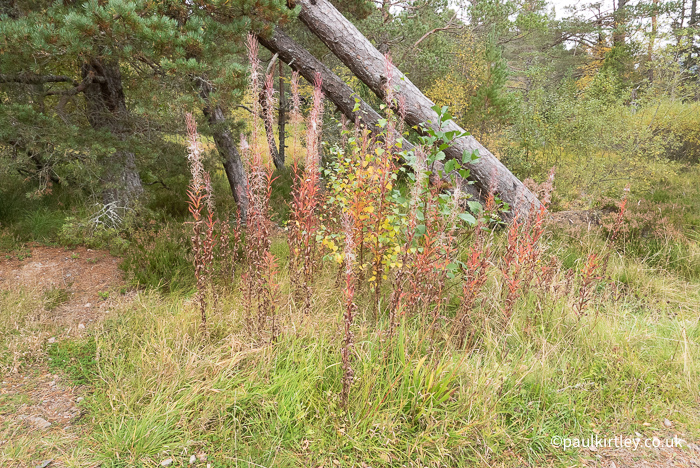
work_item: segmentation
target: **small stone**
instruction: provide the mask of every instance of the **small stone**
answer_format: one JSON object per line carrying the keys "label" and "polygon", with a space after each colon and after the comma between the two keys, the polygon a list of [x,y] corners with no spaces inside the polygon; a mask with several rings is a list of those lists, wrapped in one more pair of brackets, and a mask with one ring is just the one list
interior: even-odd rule
{"label": "small stone", "polygon": [[81,323],[80,323],[77,328],[80,329],[85,329],[85,325]]}
{"label": "small stone", "polygon": [[45,429],[51,426],[51,423],[44,419],[40,417],[37,417],[32,416],[25,418],[29,421],[34,425],[40,429]]}
{"label": "small stone", "polygon": [[89,308],[93,305],[90,303],[86,303],[85,306],[85,308]]}
{"label": "small stone", "polygon": [[595,452],[599,451],[598,450],[598,448],[594,445],[592,445],[589,447],[590,451]]}
{"label": "small stone", "polygon": [[204,452],[198,452],[197,455],[197,457],[200,462],[203,462],[207,461],[207,454]]}
{"label": "small stone", "polygon": [[189,464],[194,464],[196,461],[196,457],[195,455],[191,455],[189,460]]}
{"label": "small stone", "polygon": [[610,466],[609,464],[609,468],[617,468],[615,463],[611,461]]}
{"label": "small stone", "polygon": [[82,397],[78,397],[76,400],[77,403],[79,403],[84,400],[84,397],[80,396]]}
{"label": "small stone", "polygon": [[47,340],[49,344],[52,344],[56,342],[56,338],[55,337],[51,337]]}
{"label": "small stone", "polygon": [[663,423],[665,427],[670,428],[671,428],[673,424],[672,423],[669,419],[665,418],[664,417]]}
{"label": "small stone", "polygon": [[643,435],[637,432],[635,432],[635,434],[637,438],[641,438],[642,436]]}
{"label": "small stone", "polygon": [[52,459],[50,460],[45,460],[38,464],[35,468],[45,468],[51,464],[53,460]]}
{"label": "small stone", "polygon": [[642,425],[646,427],[652,426],[651,425],[651,424],[647,422],[644,422]]}
{"label": "small stone", "polygon": [[54,380],[55,381],[51,381],[49,384],[49,386],[54,387],[56,386],[56,381]]}
{"label": "small stone", "polygon": [[173,462],[173,459],[171,458],[169,458],[164,460],[159,464],[164,467],[170,466]]}

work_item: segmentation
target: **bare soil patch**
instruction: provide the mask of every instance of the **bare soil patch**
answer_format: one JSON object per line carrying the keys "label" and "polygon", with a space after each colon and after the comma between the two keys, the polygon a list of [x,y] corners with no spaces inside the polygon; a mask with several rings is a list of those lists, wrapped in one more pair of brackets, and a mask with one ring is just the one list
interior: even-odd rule
{"label": "bare soil patch", "polygon": [[110,303],[109,298],[115,294],[117,288],[123,284],[123,275],[118,267],[120,259],[111,255],[105,251],[88,249],[83,246],[68,250],[63,248],[31,245],[31,256],[22,258],[8,255],[0,259],[0,289],[20,287],[39,290],[45,293],[51,291],[65,292],[65,300],[48,310],[45,318],[57,324],[72,327],[98,320],[109,308]]}
{"label": "bare soil patch", "polygon": [[[91,326],[105,317],[119,294],[118,289],[124,284],[122,272],[118,268],[120,260],[107,252],[80,247],[68,250],[60,247],[50,247],[35,244],[29,246],[18,255],[4,254],[0,257],[0,290],[23,288],[44,296],[44,309],[37,311],[32,320],[45,325],[44,331],[26,339],[52,344],[72,336],[79,336],[89,332]],[[0,465],[20,468],[36,466],[51,459],[50,467],[67,466],[68,460],[66,448],[70,449],[85,431],[79,424],[81,414],[80,403],[85,388],[71,384],[67,376],[51,370],[44,359],[40,359],[27,366],[20,367],[0,378],[0,456],[6,447],[16,448],[18,443],[36,445],[27,449],[25,457],[0,458]]]}

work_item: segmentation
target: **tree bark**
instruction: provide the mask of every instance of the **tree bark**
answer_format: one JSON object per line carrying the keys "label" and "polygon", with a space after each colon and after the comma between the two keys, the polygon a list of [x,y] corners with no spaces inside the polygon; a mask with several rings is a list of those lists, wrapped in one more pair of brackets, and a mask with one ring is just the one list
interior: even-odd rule
{"label": "tree bark", "polygon": [[225,114],[219,105],[212,106],[210,100],[211,86],[204,80],[199,78],[200,96],[205,102],[203,113],[207,118],[219,153],[223,160],[223,164],[233,197],[238,206],[241,222],[246,222],[249,204],[247,184],[247,179],[241,156],[236,147],[230,129],[226,124]]}
{"label": "tree bark", "polygon": [[651,17],[651,32],[649,40],[648,51],[648,74],[650,82],[654,81],[653,59],[654,45],[657,33],[658,12],[657,11],[659,0],[653,0],[653,9]]}
{"label": "tree bark", "polygon": [[698,55],[700,55],[700,47],[696,45],[695,37],[697,36],[697,31],[692,30],[697,28],[700,21],[700,13],[697,7],[697,0],[691,0],[691,8],[688,25],[690,30],[688,34],[689,52],[689,57],[687,67],[690,68],[698,63]]}
{"label": "tree bark", "polygon": [[[395,96],[405,99],[405,120],[409,125],[414,126],[424,123],[436,129],[439,121],[437,113],[431,109],[434,105],[408,78],[391,64],[392,82],[387,84],[385,57],[327,0],[300,0],[296,3],[301,5],[300,19],[346,66],[378,96],[383,99],[387,85],[396,88]],[[511,206],[511,215],[527,216],[533,208],[539,208],[540,204],[535,195],[520,181],[490,152],[471,136],[458,138],[445,152],[448,158],[460,160],[464,152],[478,151],[479,161],[469,167],[474,185],[480,192],[483,199],[491,189]],[[462,128],[451,121],[442,126],[443,130],[464,132]]]}
{"label": "tree bark", "polygon": [[627,35],[626,30],[628,20],[627,19],[627,4],[629,0],[617,0],[617,5],[613,14],[614,18],[613,45],[623,47],[626,43],[626,39]]}
{"label": "tree bark", "polygon": [[278,72],[279,84],[279,98],[278,121],[279,145],[278,151],[279,157],[283,165],[284,165],[286,157],[285,153],[286,145],[286,110],[287,103],[285,93],[284,72],[283,68],[285,63],[280,59]]}
{"label": "tree bark", "polygon": [[[119,139],[124,139],[130,131],[128,124],[128,112],[125,101],[120,71],[118,63],[110,63],[100,59],[93,59],[83,64],[82,73],[85,85],[83,90],[87,105],[87,118],[91,126],[98,130],[102,129],[107,130]],[[143,186],[136,167],[134,153],[126,150],[117,150],[106,163],[105,170],[103,200],[104,204],[114,204],[120,208],[127,207],[143,193]]]}
{"label": "tree bark", "polygon": [[271,158],[274,164],[276,169],[284,169],[284,159],[280,157],[275,141],[274,133],[273,118],[272,116],[274,109],[269,108],[266,97],[266,91],[264,88],[260,93],[259,98],[262,114],[261,118],[263,122]]}
{"label": "tree bark", "polygon": [[[378,124],[381,117],[371,106],[361,99],[347,84],[325,65],[305,49],[294,41],[277,27],[269,37],[258,36],[259,42],[271,52],[279,54],[280,59],[305,78],[309,83],[314,84],[317,72],[322,77],[322,91],[350,121],[355,122],[367,128],[375,135],[381,132],[382,128]],[[463,192],[470,194],[474,199],[479,199],[479,193],[473,185],[462,179],[456,172],[444,176],[447,181],[451,177],[457,180]],[[402,149],[409,151],[415,147],[403,138]],[[435,165],[436,170],[442,172],[443,164],[439,162]],[[395,141],[403,137],[398,133],[394,137]],[[358,105],[355,111],[356,101]]]}

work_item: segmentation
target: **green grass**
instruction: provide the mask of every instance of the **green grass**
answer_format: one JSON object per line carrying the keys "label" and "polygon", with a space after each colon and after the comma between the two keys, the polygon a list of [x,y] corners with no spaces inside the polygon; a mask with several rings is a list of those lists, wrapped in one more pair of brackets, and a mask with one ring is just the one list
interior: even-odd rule
{"label": "green grass", "polygon": [[69,188],[63,189],[56,187],[53,193],[38,197],[30,196],[35,188],[33,183],[22,181],[13,177],[8,177],[0,183],[0,225],[4,230],[8,231],[6,235],[20,241],[54,242],[60,230],[67,215],[67,208],[75,204],[76,196]]}
{"label": "green grass", "polygon": [[[628,292],[616,300],[600,290],[593,313],[580,319],[572,314],[568,298],[549,298],[540,310],[536,293],[521,299],[511,322],[504,331],[485,302],[472,317],[479,331],[477,346],[467,351],[455,349],[439,332],[430,339],[422,319],[406,317],[392,339],[386,335],[387,321],[373,322],[368,304],[361,301],[356,330],[355,377],[347,410],[340,405],[340,294],[334,287],[335,272],[329,266],[318,281],[314,312],[307,317],[292,305],[282,308],[283,332],[277,344],[269,345],[246,329],[237,290],[222,291],[217,308],[209,310],[210,338],[204,340],[198,331],[198,312],[195,305],[178,295],[164,295],[146,291],[116,306],[111,317],[88,338],[63,340],[46,348],[46,360],[52,372],[66,374],[74,384],[88,385],[92,390],[82,405],[87,412],[88,431],[75,448],[84,461],[115,467],[153,466],[169,456],[184,465],[192,452],[206,451],[213,466],[377,466],[470,466],[486,463],[505,466],[522,466],[521,458],[537,466],[568,466],[580,456],[550,446],[551,436],[587,437],[594,429],[611,434],[662,430],[662,418],[673,419],[677,431],[691,438],[700,436],[700,423],[695,410],[700,399],[696,383],[700,375],[700,327],[697,316],[700,296],[687,293],[692,285],[631,258],[615,257],[610,273],[623,281]],[[4,296],[3,305],[24,303],[32,295],[19,292]],[[28,325],[14,322],[17,316],[4,315],[7,327],[16,330]],[[25,307],[25,318],[41,307],[42,297]],[[288,289],[286,275],[282,275],[283,295]],[[574,249],[585,256],[585,246]],[[590,238],[590,249],[599,241]]]}
{"label": "green grass", "polygon": [[18,406],[31,404],[27,395],[23,394],[0,394],[0,415],[8,414],[14,411]]}
{"label": "green grass", "polygon": [[94,338],[90,337],[84,339],[68,340],[62,340],[56,343],[50,344],[47,348],[48,364],[50,369],[54,372],[62,371],[69,376],[72,382],[77,385],[81,385],[93,383],[96,376],[97,365],[96,356],[96,344]]}
{"label": "green grass", "polygon": [[70,299],[70,294],[68,290],[64,288],[59,288],[55,286],[44,292],[44,299],[45,303],[44,305],[47,310],[52,310],[65,303]]}
{"label": "green grass", "polygon": [[474,314],[480,330],[478,347],[465,353],[439,338],[427,340],[423,320],[406,319],[392,340],[380,333],[388,324],[371,322],[368,305],[363,306],[356,331],[355,378],[348,410],[340,407],[339,394],[342,386],[339,328],[340,305],[332,286],[334,275],[329,269],[317,286],[324,292],[312,316],[303,316],[292,309],[282,317],[285,332],[273,347],[265,344],[245,330],[238,293],[222,294],[218,309],[210,311],[211,340],[203,340],[197,333],[197,308],[175,297],[142,293],[134,303],[123,306],[95,337],[99,364],[90,410],[96,419],[95,452],[104,466],[148,466],[169,455],[184,463],[186,453],[204,449],[216,466],[300,466],[319,465],[356,466],[399,466],[406,464],[466,466],[484,462],[520,466],[511,453],[516,453],[538,466],[577,458],[576,452],[564,453],[550,445],[551,436],[589,436],[594,428],[605,433],[647,431],[646,422],[658,430],[664,417],[674,420],[677,430],[698,437],[700,425],[694,408],[700,400],[696,383],[700,373],[699,325],[696,312],[700,298],[685,294],[684,282],[647,268],[636,260],[621,259],[612,266],[612,275],[625,278],[630,293],[615,301],[600,290],[594,312],[580,320],[572,314],[568,300],[555,299],[538,312],[535,297],[521,299],[515,317],[504,332],[484,308]]}
{"label": "green grass", "polygon": [[190,258],[189,233],[188,226],[172,223],[173,224],[151,226],[135,233],[128,249],[120,266],[128,275],[133,285],[144,288],[157,289],[163,292],[180,292],[192,290],[195,284],[194,267]]}
{"label": "green grass", "polygon": [[37,336],[46,335],[53,327],[36,319],[43,310],[45,301],[43,294],[39,291],[11,287],[7,289],[0,289],[0,373],[12,372],[43,358],[42,340],[37,340]]}

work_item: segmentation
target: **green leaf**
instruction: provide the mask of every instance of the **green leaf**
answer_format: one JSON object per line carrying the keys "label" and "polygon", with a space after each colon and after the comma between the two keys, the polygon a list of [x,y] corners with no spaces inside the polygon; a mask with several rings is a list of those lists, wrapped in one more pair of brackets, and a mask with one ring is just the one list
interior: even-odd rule
{"label": "green leaf", "polygon": [[480,213],[483,211],[483,207],[480,202],[474,201],[468,201],[467,204],[471,212],[476,213]]}
{"label": "green leaf", "polygon": [[463,221],[470,225],[474,225],[476,224],[476,220],[474,216],[470,214],[465,212],[466,213],[460,213],[459,218]]}
{"label": "green leaf", "polygon": [[452,141],[453,141],[458,134],[460,132],[456,131],[449,131],[444,134],[446,140],[451,142]]}

